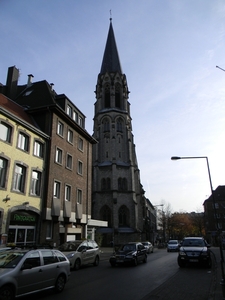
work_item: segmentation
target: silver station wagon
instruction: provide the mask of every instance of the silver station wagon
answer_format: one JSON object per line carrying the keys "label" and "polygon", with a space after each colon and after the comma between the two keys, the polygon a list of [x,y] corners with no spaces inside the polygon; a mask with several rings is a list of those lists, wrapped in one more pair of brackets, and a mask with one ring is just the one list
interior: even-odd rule
{"label": "silver station wagon", "polygon": [[57,250],[47,249],[37,249],[33,250],[9,250],[0,252],[0,299],[4,299],[11,300],[17,297],[48,289],[54,288],[58,292],[62,292],[70,275],[70,263],[63,253]]}

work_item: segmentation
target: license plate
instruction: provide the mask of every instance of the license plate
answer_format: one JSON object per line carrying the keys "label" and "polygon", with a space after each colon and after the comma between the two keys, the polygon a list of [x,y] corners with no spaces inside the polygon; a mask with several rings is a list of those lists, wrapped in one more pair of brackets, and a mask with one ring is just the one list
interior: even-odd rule
{"label": "license plate", "polygon": [[116,261],[119,263],[122,263],[124,261],[120,259]]}
{"label": "license plate", "polygon": [[190,262],[198,262],[198,259],[190,259]]}

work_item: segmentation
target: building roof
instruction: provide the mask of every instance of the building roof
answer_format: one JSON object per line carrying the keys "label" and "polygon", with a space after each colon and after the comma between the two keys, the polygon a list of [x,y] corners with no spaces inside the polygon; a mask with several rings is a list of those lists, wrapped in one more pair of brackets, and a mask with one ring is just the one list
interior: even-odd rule
{"label": "building roof", "polygon": [[35,122],[32,117],[28,114],[26,112],[24,108],[15,102],[11,100],[2,94],[0,94],[0,108],[3,109],[8,112],[32,125],[36,127],[37,126]]}
{"label": "building roof", "polygon": [[110,23],[108,35],[104,53],[103,58],[101,69],[100,73],[103,74],[107,72],[111,73],[112,72],[118,72],[121,74],[122,74],[122,70],[118,53],[116,43],[113,29],[112,24],[112,20],[110,17]]}

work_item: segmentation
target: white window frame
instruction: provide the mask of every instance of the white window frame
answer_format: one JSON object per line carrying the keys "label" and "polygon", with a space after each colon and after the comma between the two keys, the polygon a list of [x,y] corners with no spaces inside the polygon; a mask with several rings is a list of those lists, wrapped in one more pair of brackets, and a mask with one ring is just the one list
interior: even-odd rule
{"label": "white window frame", "polygon": [[59,181],[55,180],[54,182],[53,195],[54,198],[60,199],[60,197],[61,183]]}
{"label": "white window frame", "polygon": [[58,121],[57,128],[57,134],[63,137],[64,128],[64,124],[60,121]]}
{"label": "white window frame", "polygon": [[26,134],[22,132],[19,132],[18,136],[17,147],[22,150],[28,152],[29,150],[29,136]]}
{"label": "white window frame", "polygon": [[82,202],[83,198],[82,200],[83,194],[81,189],[77,189],[77,202],[78,204],[82,204]]}
{"label": "white window frame", "polygon": [[61,165],[62,165],[63,156],[63,152],[62,149],[61,149],[57,147],[56,150],[55,160],[56,162],[57,163]]}
{"label": "white window frame", "polygon": [[71,192],[72,190],[70,185],[66,184],[65,187],[65,201],[71,201]]}
{"label": "white window frame", "polygon": [[83,162],[79,160],[78,161],[77,172],[79,175],[83,175]]}

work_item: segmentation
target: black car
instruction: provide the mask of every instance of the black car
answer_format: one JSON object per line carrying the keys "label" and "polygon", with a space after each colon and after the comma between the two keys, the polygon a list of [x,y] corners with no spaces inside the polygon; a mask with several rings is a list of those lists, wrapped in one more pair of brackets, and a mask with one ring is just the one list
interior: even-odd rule
{"label": "black car", "polygon": [[211,266],[211,257],[209,248],[210,246],[203,238],[199,237],[188,237],[184,238],[179,249],[178,258],[178,264],[180,267],[184,267],[189,263],[197,263],[201,265],[203,265],[210,268]]}
{"label": "black car", "polygon": [[131,242],[126,244],[125,244],[118,249],[118,251],[115,251],[112,256],[111,256],[109,261],[112,267],[113,267],[120,264],[131,264],[136,266],[139,262],[147,263],[147,253],[146,249],[142,243],[136,242]]}

